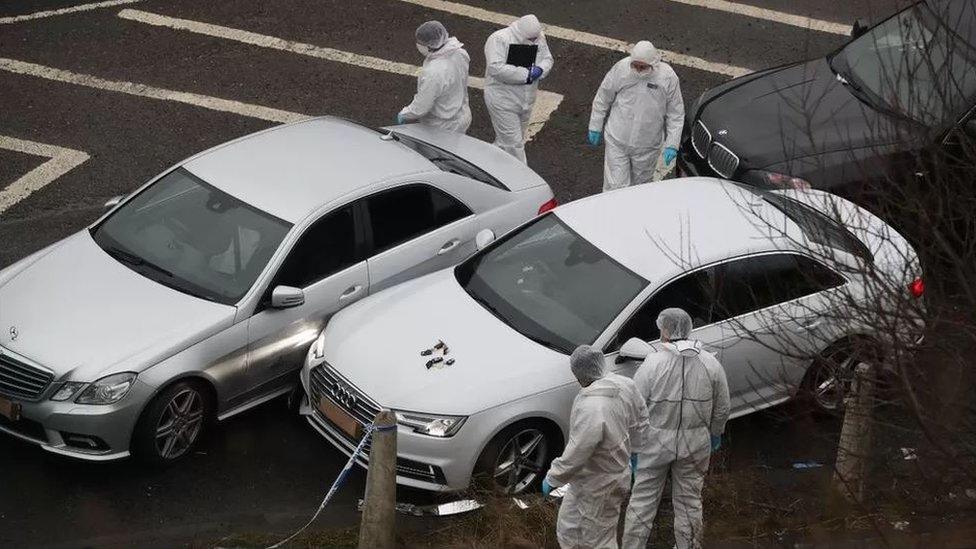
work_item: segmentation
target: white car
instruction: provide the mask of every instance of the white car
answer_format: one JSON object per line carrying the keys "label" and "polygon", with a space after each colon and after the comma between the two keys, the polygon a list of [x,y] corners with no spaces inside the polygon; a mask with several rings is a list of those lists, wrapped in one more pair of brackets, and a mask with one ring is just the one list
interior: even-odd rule
{"label": "white car", "polygon": [[[395,409],[398,419],[398,483],[439,491],[467,488],[474,473],[483,473],[514,493],[535,484],[566,440],[571,403],[580,388],[569,369],[567,355],[580,343],[605,350],[608,368],[632,376],[649,342],[659,339],[654,320],[663,307],[682,307],[692,315],[696,328],[692,335],[717,355],[729,376],[733,418],[785,401],[806,383],[824,407],[836,406],[840,386],[814,356],[832,353],[852,337],[880,337],[855,320],[844,322],[829,314],[833,298],[872,299],[858,273],[884,269],[908,300],[916,256],[906,241],[878,218],[848,202],[818,191],[803,193],[767,192],[709,178],[690,178],[633,187],[572,202],[531,221],[487,246],[463,263],[375,295],[335,315],[311,350],[301,378],[310,403],[306,410],[310,424],[336,446],[349,454],[364,426],[380,408]],[[860,220],[847,230],[815,205],[836,207],[842,215]],[[776,351],[787,342],[795,343],[809,358]]]}
{"label": "white car", "polygon": [[89,460],[121,459],[133,451],[153,462],[169,462],[188,454],[210,419],[224,419],[293,389],[308,349],[330,316],[339,309],[385,287],[456,264],[475,251],[475,234],[486,229],[504,233],[554,206],[552,190],[537,174],[493,145],[462,135],[408,125],[377,131],[340,119],[320,118],[266,130],[205,151],[167,170],[119,203],[92,226],[0,271],[0,430],[54,452]]}

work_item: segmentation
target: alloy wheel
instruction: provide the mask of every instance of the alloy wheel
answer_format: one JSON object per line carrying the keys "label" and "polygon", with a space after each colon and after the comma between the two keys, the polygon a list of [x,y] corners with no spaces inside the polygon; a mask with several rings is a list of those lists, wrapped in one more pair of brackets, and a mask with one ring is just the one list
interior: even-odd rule
{"label": "alloy wheel", "polygon": [[175,394],[164,409],[161,415],[155,431],[155,444],[158,455],[165,460],[174,460],[185,454],[194,445],[202,430],[205,411],[203,397],[195,390],[187,388]]}
{"label": "alloy wheel", "polygon": [[509,494],[520,493],[529,487],[544,474],[545,461],[548,454],[548,442],[546,436],[541,430],[534,428],[528,428],[520,431],[508,439],[499,454],[493,470],[493,477],[496,484]]}
{"label": "alloy wheel", "polygon": [[843,409],[845,400],[850,390],[855,360],[853,356],[849,356],[837,363],[831,360],[825,360],[814,374],[811,385],[812,396],[817,406],[826,411],[835,412]]}

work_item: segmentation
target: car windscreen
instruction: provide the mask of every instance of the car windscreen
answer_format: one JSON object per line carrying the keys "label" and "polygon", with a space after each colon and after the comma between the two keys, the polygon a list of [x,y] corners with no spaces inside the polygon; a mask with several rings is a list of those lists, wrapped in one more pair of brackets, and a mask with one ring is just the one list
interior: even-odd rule
{"label": "car windscreen", "polygon": [[481,182],[502,190],[511,191],[503,183],[480,168],[469,162],[445,150],[403,134],[394,132],[393,134],[398,141],[426,158],[441,170]]}
{"label": "car windscreen", "polygon": [[750,189],[759,194],[765,201],[779,210],[798,226],[803,233],[811,242],[847,252],[863,259],[869,263],[873,261],[873,255],[864,243],[857,238],[838,222],[822,212],[808,205],[780,194],[760,189]]}
{"label": "car windscreen", "polygon": [[541,217],[516,231],[486,250],[473,256],[455,269],[456,279],[469,295],[504,322],[528,338],[557,351],[569,353],[579,345],[592,343],[647,284],[646,280],[625,268],[568,227],[554,213]]}
{"label": "car windscreen", "polygon": [[179,168],[167,174],[123,205],[91,231],[95,242],[110,255],[133,270],[155,281],[185,293],[223,304],[235,304],[249,290],[272,256],[291,227],[288,223],[248,205],[204,182],[184,169]]}
{"label": "car windscreen", "polygon": [[968,109],[976,97],[976,50],[959,36],[957,27],[971,25],[972,13],[967,20],[954,14],[955,20],[943,20],[923,4],[918,4],[895,15],[854,40],[831,59],[831,66],[855,89],[871,97],[873,102],[885,110],[904,116],[933,128],[942,128],[957,121]]}

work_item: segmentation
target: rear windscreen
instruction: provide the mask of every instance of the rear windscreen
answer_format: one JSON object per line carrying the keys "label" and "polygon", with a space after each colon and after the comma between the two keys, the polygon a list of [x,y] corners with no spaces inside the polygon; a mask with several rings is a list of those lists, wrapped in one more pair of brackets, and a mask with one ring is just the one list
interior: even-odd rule
{"label": "rear windscreen", "polygon": [[394,136],[402,144],[410,148],[431,162],[441,170],[481,182],[504,191],[511,191],[506,186],[486,172],[473,164],[449,152],[414,138],[394,132]]}

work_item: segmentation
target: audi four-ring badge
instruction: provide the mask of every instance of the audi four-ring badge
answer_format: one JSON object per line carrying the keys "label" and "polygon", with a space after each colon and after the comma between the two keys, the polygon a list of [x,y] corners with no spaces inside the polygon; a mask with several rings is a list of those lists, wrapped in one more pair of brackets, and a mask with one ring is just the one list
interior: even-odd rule
{"label": "audi four-ring badge", "polygon": [[[0,271],[0,431],[39,445],[44,450],[87,460],[110,460],[136,454],[154,463],[167,463],[188,455],[212,419],[221,420],[294,390],[303,361],[326,321],[334,312],[382,289],[456,264],[493,239],[556,205],[551,189],[533,170],[492,145],[464,135],[411,125],[373,130],[341,119],[324,117],[276,127],[226,143],[181,162],[127,196],[111,199],[106,213],[91,226]],[[362,407],[361,397],[351,385],[334,386],[329,398],[348,408]]]}

